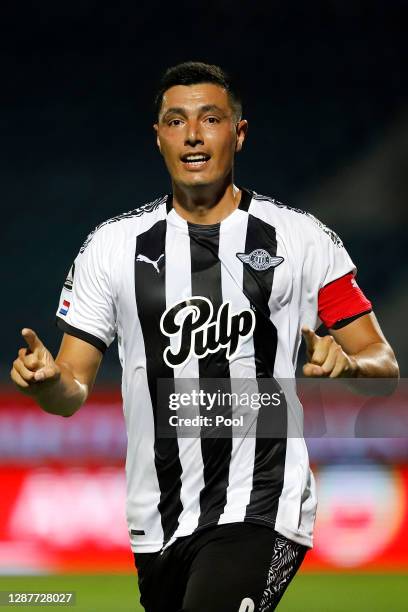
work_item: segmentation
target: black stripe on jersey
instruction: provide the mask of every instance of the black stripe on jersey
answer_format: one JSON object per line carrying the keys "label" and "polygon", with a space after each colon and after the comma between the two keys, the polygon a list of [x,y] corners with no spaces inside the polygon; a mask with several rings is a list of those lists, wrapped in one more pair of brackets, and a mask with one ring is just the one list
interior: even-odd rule
{"label": "black stripe on jersey", "polygon": [[[256,324],[254,332],[254,343],[257,378],[273,377],[277,343],[277,331],[270,318],[269,299],[271,294],[275,269],[274,267],[261,271],[253,269],[250,265],[244,264],[243,273],[243,291],[253,307],[255,307]],[[245,249],[245,253],[249,254],[256,249],[263,248],[272,256],[276,256],[277,247],[276,232],[274,227],[249,213]]]}
{"label": "black stripe on jersey", "polygon": [[249,208],[252,198],[252,193],[248,190],[244,188],[242,188],[241,199],[239,205],[239,209],[245,212],[248,212]]}
{"label": "black stripe on jersey", "polygon": [[[158,379],[174,379],[173,369],[166,365],[163,354],[170,341],[160,331],[160,319],[166,308],[165,281],[165,254],[166,220],[160,220],[144,233],[139,235],[136,240],[135,265],[135,288],[137,309],[144,340],[145,348],[147,377],[154,415],[155,435],[154,449],[156,470],[160,489],[160,501],[158,505],[164,534],[164,544],[169,540],[177,528],[179,516],[183,508],[180,497],[182,468],[180,462],[177,438],[161,438],[157,436],[158,418],[160,414],[160,423],[164,422],[170,415],[168,402],[160,398],[157,391]],[[160,262],[159,272],[150,262]],[[174,392],[174,380],[172,386]]]}
{"label": "black stripe on jersey", "polygon": [[[198,523],[198,528],[210,523],[217,523],[224,509],[227,499],[227,489],[229,481],[229,470],[232,448],[232,430],[230,426],[222,432],[220,427],[216,431],[224,436],[219,438],[202,436],[201,443],[203,466],[204,486],[200,493],[200,508],[201,512]],[[223,301],[221,279],[221,263],[218,257],[220,224],[204,226],[188,223],[190,239],[192,286],[192,295],[207,297],[214,307],[213,321]],[[216,387],[222,392],[231,392],[229,364],[225,348],[221,348],[215,353],[210,353],[206,356],[199,359],[200,390],[214,392],[214,384],[209,386],[205,379],[218,378],[220,384]],[[231,407],[223,408],[223,415],[227,418],[231,416]],[[209,416],[205,409],[200,407],[200,415]]]}
{"label": "black stripe on jersey", "polygon": [[166,213],[169,214],[173,206],[173,194],[169,194],[166,199]]}
{"label": "black stripe on jersey", "polygon": [[56,319],[56,323],[57,327],[65,333],[78,338],[94,346],[103,353],[107,350],[107,345],[99,338],[87,332],[70,325],[66,321],[61,318],[57,316]]}
{"label": "black stripe on jersey", "polygon": [[[272,523],[275,521],[279,498],[283,485],[286,448],[286,438],[264,437],[278,425],[280,431],[286,431],[286,405],[282,400],[281,407],[274,408],[273,419],[270,407],[263,407],[258,411],[253,482],[253,486],[246,512],[246,518],[253,516],[263,516]],[[269,300],[271,295],[275,269],[272,267],[263,271],[254,270],[250,265],[244,265],[243,276],[243,290],[255,311],[256,322],[253,336],[256,370],[259,392],[271,392],[271,382],[273,376],[277,345],[277,330],[270,318]],[[249,254],[257,248],[263,248],[272,256],[276,256],[277,249],[276,232],[274,227],[249,213],[245,249],[245,253]],[[261,379],[268,379],[267,383],[263,384]]]}

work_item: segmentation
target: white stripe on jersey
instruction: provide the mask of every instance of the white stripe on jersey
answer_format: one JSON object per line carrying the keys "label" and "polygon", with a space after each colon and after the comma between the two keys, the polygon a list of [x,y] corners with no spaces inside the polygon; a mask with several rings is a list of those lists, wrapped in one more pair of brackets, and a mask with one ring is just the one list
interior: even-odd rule
{"label": "white stripe on jersey", "polygon": [[[195,437],[178,437],[179,453],[182,468],[180,496],[183,508],[179,518],[179,526],[167,546],[177,537],[191,533],[197,526],[200,513],[200,492],[204,486],[203,471],[200,436],[198,430]],[[186,224],[185,232],[181,233],[176,230],[176,226],[168,223],[166,237],[166,307],[168,308],[182,299],[187,299],[191,297],[191,271],[190,240]],[[182,379],[197,379],[197,391],[199,387],[199,372],[198,359],[193,355],[187,363],[174,369],[175,387],[175,392],[182,393],[183,389]],[[189,405],[187,417],[199,416],[199,406],[194,413],[194,408]],[[175,352],[178,347],[177,339],[172,335],[169,343]],[[176,214],[173,210],[168,215]],[[177,414],[181,416],[181,408]],[[193,463],[194,470],[190,469]]]}
{"label": "white stripe on jersey", "polygon": [[[245,212],[238,211],[236,223],[222,226],[220,230],[219,257],[224,264],[221,271],[223,301],[230,300],[234,313],[251,306],[249,301],[242,291],[243,267],[235,253],[245,252],[245,241],[248,216]],[[256,439],[253,434],[243,439],[233,436],[231,458],[229,472],[229,483],[227,489],[227,502],[218,522],[222,524],[243,520],[246,512],[246,507],[249,502],[252,485]],[[231,392],[238,391],[234,387],[234,379],[248,378],[254,381],[256,377],[253,340],[251,336],[241,347],[240,359],[230,360]],[[238,415],[238,408],[234,406],[234,416]],[[256,426],[256,418],[253,425]]]}
{"label": "white stripe on jersey", "polygon": [[[121,261],[121,284],[120,291],[122,295],[120,302],[118,333],[123,365],[122,387],[123,403],[128,439],[129,450],[126,459],[127,503],[127,517],[132,549],[137,549],[142,552],[153,552],[161,548],[164,536],[159,513],[157,509],[160,499],[160,490],[154,458],[154,426],[153,411],[147,378],[146,357],[144,340],[137,311],[134,306],[135,302],[135,257],[136,235],[131,231],[128,240],[118,241],[118,257]],[[131,530],[148,532],[149,536],[132,534]],[[144,458],[141,466],[140,457]]]}

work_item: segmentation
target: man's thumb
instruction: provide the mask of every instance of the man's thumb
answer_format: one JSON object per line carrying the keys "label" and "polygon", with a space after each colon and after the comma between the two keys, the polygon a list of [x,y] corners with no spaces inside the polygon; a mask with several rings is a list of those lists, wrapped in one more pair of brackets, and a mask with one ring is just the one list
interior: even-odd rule
{"label": "man's thumb", "polygon": [[34,352],[34,350],[39,348],[43,346],[41,341],[33,330],[28,328],[24,328],[21,333],[27,344],[31,352]]}
{"label": "man's thumb", "polygon": [[34,373],[34,379],[36,382],[40,382],[55,378],[58,374],[58,370],[48,366],[49,367],[44,367],[40,369]]}

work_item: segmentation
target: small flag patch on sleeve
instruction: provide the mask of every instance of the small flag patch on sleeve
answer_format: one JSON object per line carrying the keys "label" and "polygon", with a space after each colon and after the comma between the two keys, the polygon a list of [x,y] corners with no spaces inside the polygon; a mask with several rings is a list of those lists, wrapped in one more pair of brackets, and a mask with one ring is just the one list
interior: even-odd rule
{"label": "small flag patch on sleeve", "polygon": [[70,302],[66,300],[64,300],[62,305],[59,311],[59,314],[66,315],[68,312],[70,306]]}

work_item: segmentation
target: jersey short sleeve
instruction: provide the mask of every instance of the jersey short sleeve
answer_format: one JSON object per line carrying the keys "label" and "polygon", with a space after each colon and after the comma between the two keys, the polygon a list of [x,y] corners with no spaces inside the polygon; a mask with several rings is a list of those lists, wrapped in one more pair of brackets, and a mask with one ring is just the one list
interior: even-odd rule
{"label": "jersey short sleeve", "polygon": [[317,247],[319,252],[318,265],[315,272],[319,274],[318,280],[319,286],[319,290],[336,280],[351,272],[355,276],[357,271],[355,265],[347,251],[341,239],[336,233],[310,214],[310,216],[316,225]]}
{"label": "jersey short sleeve", "polygon": [[111,284],[111,279],[109,259],[109,241],[104,229],[96,231],[87,238],[72,266],[62,289],[56,317],[57,326],[64,332],[84,340],[104,352],[114,339],[116,331],[116,315]]}
{"label": "jersey short sleeve", "polygon": [[[327,321],[321,319],[319,315],[328,308],[330,310],[330,303],[325,305],[324,311],[318,298],[323,295],[330,298],[331,292],[324,292],[324,288],[336,283],[340,279],[350,274],[353,279],[356,274],[356,267],[338,235],[313,216],[309,214],[305,216],[300,239],[303,261],[301,282],[302,288],[302,323],[315,329],[323,322],[327,324]],[[336,310],[339,319],[354,316],[354,296],[349,292],[337,292],[336,297],[337,301]],[[330,320],[330,327],[337,322]]]}

